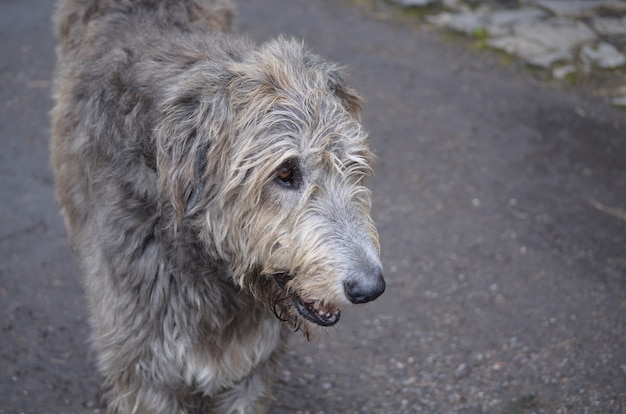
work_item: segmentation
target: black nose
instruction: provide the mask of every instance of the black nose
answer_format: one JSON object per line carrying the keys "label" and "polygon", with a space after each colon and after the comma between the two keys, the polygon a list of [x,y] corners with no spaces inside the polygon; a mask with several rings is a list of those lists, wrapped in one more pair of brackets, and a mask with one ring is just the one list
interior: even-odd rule
{"label": "black nose", "polygon": [[377,298],[384,292],[386,285],[382,273],[382,269],[377,268],[372,272],[357,272],[347,279],[344,285],[346,295],[351,302],[357,304],[364,303],[375,300]]}

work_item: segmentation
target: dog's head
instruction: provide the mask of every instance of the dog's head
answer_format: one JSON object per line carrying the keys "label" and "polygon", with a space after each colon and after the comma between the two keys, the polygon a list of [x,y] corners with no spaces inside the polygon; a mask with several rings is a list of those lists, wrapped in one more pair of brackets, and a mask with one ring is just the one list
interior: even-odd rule
{"label": "dog's head", "polygon": [[364,184],[371,171],[372,156],[367,143],[367,135],[359,122],[361,99],[345,80],[339,68],[308,52],[297,41],[278,39],[231,62],[223,73],[210,81],[220,85],[194,101],[197,108],[178,122],[180,132],[188,138],[177,145],[160,140],[162,186],[169,197],[179,220],[196,218],[199,233],[211,253],[229,269],[235,284],[250,291],[280,317],[305,330],[314,325],[331,326],[339,320],[341,310],[346,304],[367,302],[377,298],[386,289],[379,257],[378,235],[370,216],[370,193]]}

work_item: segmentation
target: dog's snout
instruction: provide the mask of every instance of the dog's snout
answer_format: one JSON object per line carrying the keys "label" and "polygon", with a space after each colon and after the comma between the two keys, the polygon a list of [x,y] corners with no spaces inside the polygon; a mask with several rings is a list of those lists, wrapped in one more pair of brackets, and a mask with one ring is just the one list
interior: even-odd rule
{"label": "dog's snout", "polygon": [[356,272],[352,276],[348,278],[344,284],[345,292],[348,299],[353,303],[358,304],[372,301],[379,297],[384,291],[386,287],[381,268],[377,267],[371,271],[366,272],[360,271]]}

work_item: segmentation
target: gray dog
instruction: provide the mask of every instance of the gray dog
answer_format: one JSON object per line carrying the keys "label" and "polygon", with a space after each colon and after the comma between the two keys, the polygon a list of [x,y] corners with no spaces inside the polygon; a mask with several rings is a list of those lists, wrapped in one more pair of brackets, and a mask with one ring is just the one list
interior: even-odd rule
{"label": "gray dog", "polygon": [[300,42],[281,38],[257,47],[242,37],[225,34],[234,13],[226,0],[60,0],[56,17],[56,30],[59,41],[51,147],[58,196],[72,244],[83,268],[91,318],[92,340],[104,380],[103,395],[110,413],[263,413],[269,402],[278,359],[290,327],[308,333],[316,326],[336,325],[344,305],[372,301],[384,291],[377,232],[369,215],[371,197],[363,182],[371,173],[371,154],[359,120],[361,99],[347,83],[337,67],[306,51]]}

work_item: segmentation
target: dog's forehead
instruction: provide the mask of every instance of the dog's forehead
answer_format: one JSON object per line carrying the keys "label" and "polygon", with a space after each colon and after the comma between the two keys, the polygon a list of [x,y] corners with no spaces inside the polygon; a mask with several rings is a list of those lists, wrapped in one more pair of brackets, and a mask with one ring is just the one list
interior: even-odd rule
{"label": "dog's forehead", "polygon": [[319,111],[310,112],[307,108],[302,108],[302,112],[294,117],[286,115],[281,116],[282,120],[278,122],[275,129],[283,137],[286,147],[290,147],[303,158],[314,159],[326,158],[330,156],[337,158],[349,157],[355,153],[368,152],[367,134],[359,122],[348,116],[344,112],[336,111],[325,114]]}

